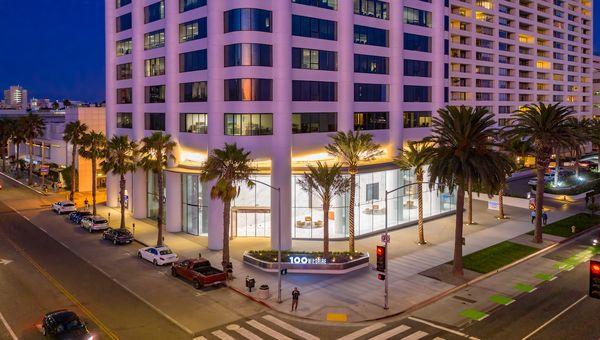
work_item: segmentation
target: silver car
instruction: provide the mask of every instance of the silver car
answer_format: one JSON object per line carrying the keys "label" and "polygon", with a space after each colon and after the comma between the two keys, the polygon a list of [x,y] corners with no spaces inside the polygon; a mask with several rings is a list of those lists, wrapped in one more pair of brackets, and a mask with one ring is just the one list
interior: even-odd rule
{"label": "silver car", "polygon": [[81,224],[82,228],[88,229],[89,232],[104,230],[108,229],[108,223],[106,219],[104,217],[96,215],[92,215],[94,216],[86,216],[81,220]]}

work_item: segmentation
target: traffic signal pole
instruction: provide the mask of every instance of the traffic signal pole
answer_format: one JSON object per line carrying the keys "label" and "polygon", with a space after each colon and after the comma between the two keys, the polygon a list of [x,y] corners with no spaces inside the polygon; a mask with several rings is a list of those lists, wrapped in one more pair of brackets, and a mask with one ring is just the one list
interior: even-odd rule
{"label": "traffic signal pole", "polygon": [[385,274],[384,283],[384,306],[383,308],[387,310],[389,308],[388,304],[389,294],[388,288],[389,284],[388,285],[389,280],[388,271],[388,253],[387,248],[389,239],[388,230],[388,195],[389,193],[386,189],[385,196],[385,237],[384,241],[385,251],[385,267],[384,276]]}

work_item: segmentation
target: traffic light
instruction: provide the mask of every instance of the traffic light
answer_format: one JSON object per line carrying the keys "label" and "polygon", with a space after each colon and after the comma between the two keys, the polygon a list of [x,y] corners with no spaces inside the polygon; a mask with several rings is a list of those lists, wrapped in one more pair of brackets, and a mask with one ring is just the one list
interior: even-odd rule
{"label": "traffic light", "polygon": [[384,246],[377,246],[376,254],[377,256],[377,271],[381,272],[385,272],[386,264],[386,247]]}
{"label": "traffic light", "polygon": [[600,299],[600,261],[590,260],[590,271],[589,292],[589,297]]}
{"label": "traffic light", "polygon": [[378,274],[377,278],[380,280],[385,280],[385,274],[380,274],[382,273]]}

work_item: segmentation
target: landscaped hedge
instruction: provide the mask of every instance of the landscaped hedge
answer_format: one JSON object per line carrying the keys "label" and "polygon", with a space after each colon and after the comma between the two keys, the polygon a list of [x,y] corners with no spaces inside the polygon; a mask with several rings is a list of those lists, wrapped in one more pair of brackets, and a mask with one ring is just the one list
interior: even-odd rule
{"label": "landscaped hedge", "polygon": [[556,188],[551,186],[551,184],[547,184],[545,189],[545,193],[560,195],[576,195],[584,193],[593,190],[596,192],[600,192],[600,179],[595,179],[580,185],[572,187],[564,188]]}
{"label": "landscaped hedge", "polygon": [[[342,263],[348,262],[357,258],[364,256],[364,253],[360,252],[356,252],[352,253],[348,252],[329,252],[329,258],[331,262]],[[252,250],[247,253],[251,256],[257,259],[268,262],[277,262],[278,256],[277,250]],[[298,251],[281,251],[282,261],[283,261],[290,255],[303,255],[312,258],[323,258],[323,251],[316,252]]]}

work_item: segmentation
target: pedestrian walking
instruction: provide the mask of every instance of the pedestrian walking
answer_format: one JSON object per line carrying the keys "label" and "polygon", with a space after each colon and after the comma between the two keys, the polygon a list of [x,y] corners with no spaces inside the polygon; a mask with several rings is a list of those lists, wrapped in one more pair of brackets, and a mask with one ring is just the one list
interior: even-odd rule
{"label": "pedestrian walking", "polygon": [[535,210],[532,210],[530,216],[531,214],[531,223],[533,224],[535,220],[536,214]]}
{"label": "pedestrian walking", "polygon": [[548,214],[544,211],[542,215],[542,220],[544,227],[547,224]]}
{"label": "pedestrian walking", "polygon": [[298,288],[296,286],[292,292],[292,307],[291,311],[297,311],[298,304],[300,292]]}
{"label": "pedestrian walking", "polygon": [[85,210],[88,210],[89,206],[89,202],[87,198],[87,196],[84,201]]}

